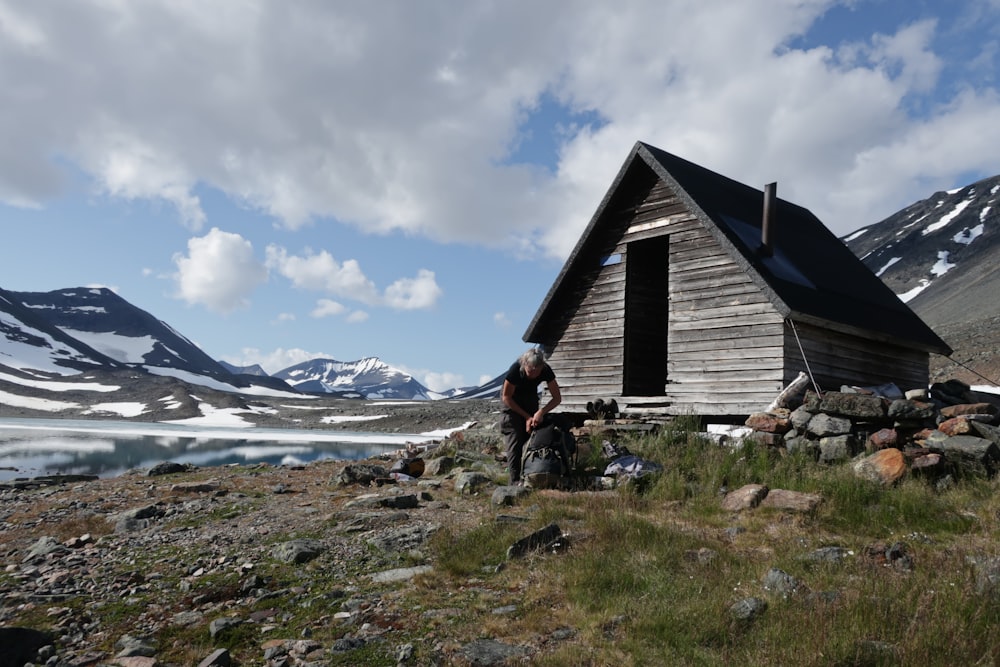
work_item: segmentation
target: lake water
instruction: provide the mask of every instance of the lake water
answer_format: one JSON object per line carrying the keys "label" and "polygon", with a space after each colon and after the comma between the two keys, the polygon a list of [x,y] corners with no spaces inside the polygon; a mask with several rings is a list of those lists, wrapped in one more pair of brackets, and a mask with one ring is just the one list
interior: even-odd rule
{"label": "lake water", "polygon": [[84,474],[112,477],[134,468],[144,468],[166,461],[206,466],[266,462],[272,464],[295,464],[324,459],[358,460],[397,450],[409,443],[426,442],[434,438],[413,434],[388,434],[339,431],[251,428],[246,429],[152,423],[46,419],[0,419],[0,481],[54,474]]}

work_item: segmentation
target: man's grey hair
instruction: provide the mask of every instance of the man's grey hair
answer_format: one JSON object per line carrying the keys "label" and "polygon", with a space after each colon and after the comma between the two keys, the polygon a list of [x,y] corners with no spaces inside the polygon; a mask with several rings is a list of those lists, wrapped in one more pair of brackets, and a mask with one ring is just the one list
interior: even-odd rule
{"label": "man's grey hair", "polygon": [[542,366],[545,362],[545,356],[542,350],[538,348],[531,348],[523,353],[519,358],[521,368],[537,368]]}

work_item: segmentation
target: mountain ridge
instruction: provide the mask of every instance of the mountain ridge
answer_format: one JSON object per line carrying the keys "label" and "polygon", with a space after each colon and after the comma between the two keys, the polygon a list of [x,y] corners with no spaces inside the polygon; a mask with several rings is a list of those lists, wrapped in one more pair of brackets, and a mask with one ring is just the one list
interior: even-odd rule
{"label": "mountain ridge", "polygon": [[954,353],[947,358],[936,355],[931,356],[931,382],[954,378],[972,384],[988,381],[1000,386],[1000,298],[1000,264],[996,260],[1000,255],[1000,176],[994,176],[957,189],[937,192],[902,209],[878,222],[856,230],[842,239],[851,251],[952,347]]}
{"label": "mountain ridge", "polygon": [[[0,291],[0,332],[9,347],[20,341],[17,354],[27,357],[44,356],[46,350],[57,357],[42,364],[58,375],[60,367],[75,371],[132,369],[154,375],[170,375],[182,382],[207,385],[223,391],[228,384],[235,392],[252,392],[269,389],[290,394],[315,394],[343,398],[429,400],[448,397],[455,392],[433,393],[407,373],[391,367],[375,357],[366,357],[358,361],[310,360],[269,375],[260,365],[240,367],[213,359],[177,330],[106,288],[75,287],[45,292]],[[15,353],[0,347],[0,365],[27,370],[32,368],[32,362],[15,362]]]}

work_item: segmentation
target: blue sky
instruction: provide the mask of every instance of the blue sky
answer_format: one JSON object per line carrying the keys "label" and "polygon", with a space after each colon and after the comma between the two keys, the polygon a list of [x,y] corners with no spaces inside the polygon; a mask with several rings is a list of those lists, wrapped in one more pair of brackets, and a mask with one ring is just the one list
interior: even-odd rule
{"label": "blue sky", "polygon": [[0,286],[18,292],[105,285],[180,331],[214,357],[238,364],[260,363],[269,373],[317,356],[347,361],[375,355],[436,390],[476,384],[500,374],[526,346],[521,336],[635,141],[644,141],[757,187],[776,179],[780,196],[810,209],[840,236],[934,193],[1000,173],[1000,95],[1000,0],[935,1],[905,0],[751,0],[507,2],[387,0],[369,3],[285,2],[281,0],[79,0],[73,3],[0,1]]}

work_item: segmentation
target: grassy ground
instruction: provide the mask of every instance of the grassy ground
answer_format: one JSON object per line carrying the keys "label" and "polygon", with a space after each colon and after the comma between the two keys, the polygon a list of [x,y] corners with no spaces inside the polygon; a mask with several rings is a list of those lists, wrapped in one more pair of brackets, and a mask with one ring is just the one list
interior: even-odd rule
{"label": "grassy ground", "polygon": [[[647,484],[608,494],[556,494],[539,498],[533,527],[555,522],[569,533],[567,551],[514,563],[498,574],[483,575],[483,567],[502,559],[503,550],[517,535],[488,523],[466,535],[440,536],[440,581],[426,579],[414,598],[442,589],[454,590],[466,578],[520,583],[516,588],[520,611],[513,617],[484,627],[489,635],[537,640],[568,627],[574,636],[553,646],[534,662],[545,665],[757,664],[804,665],[953,665],[994,664],[1000,642],[996,634],[1000,605],[989,590],[977,589],[974,563],[995,555],[999,510],[995,480],[967,478],[940,492],[929,480],[907,479],[890,489],[856,478],[848,466],[826,467],[809,460],[750,446],[734,451],[697,439],[680,426],[657,436],[626,441],[631,451],[663,464],[666,472]],[[720,510],[721,487],[734,489],[747,483],[820,494],[824,500],[813,513],[802,515],[758,508],[735,516]],[[770,568],[780,568],[803,583],[793,595],[779,596],[763,590],[762,579]],[[736,620],[728,608],[748,596],[767,600],[766,612],[750,621]],[[834,564],[805,558],[820,547],[845,548],[847,556]],[[889,562],[883,556],[889,546],[907,558]],[[483,623],[482,615],[468,615],[470,626]]]}

